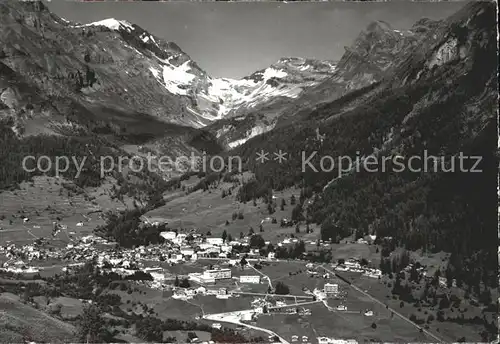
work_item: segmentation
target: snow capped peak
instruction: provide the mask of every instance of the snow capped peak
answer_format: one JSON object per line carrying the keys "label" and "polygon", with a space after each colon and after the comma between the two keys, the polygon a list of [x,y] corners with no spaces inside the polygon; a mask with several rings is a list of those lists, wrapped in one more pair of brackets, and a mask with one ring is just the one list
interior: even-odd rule
{"label": "snow capped peak", "polygon": [[279,69],[279,70],[272,67],[265,69],[263,74],[263,78],[266,79],[266,80],[274,77],[275,78],[283,78],[287,76],[288,74],[284,71],[281,69]]}
{"label": "snow capped peak", "polygon": [[113,18],[109,18],[103,20],[79,26],[78,27],[99,26],[104,26],[112,30],[127,29],[127,31],[130,31],[134,29],[132,24],[124,20],[118,20]]}

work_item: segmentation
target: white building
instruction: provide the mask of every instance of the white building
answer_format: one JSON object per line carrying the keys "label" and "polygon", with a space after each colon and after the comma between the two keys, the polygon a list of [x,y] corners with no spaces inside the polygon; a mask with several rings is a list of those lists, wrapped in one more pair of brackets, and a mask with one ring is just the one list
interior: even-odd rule
{"label": "white building", "polygon": [[260,275],[243,275],[245,276],[240,276],[239,279],[240,283],[252,283],[259,284],[260,282]]}
{"label": "white building", "polygon": [[211,284],[215,283],[215,278],[212,276],[201,275],[199,278],[200,283],[209,284]]}
{"label": "white building", "polygon": [[241,314],[240,319],[242,321],[251,321],[253,317],[253,313],[247,312]]}
{"label": "white building", "polygon": [[181,251],[180,251],[183,256],[192,256],[194,253],[194,249],[190,247],[185,247],[181,248]]}
{"label": "white building", "polygon": [[173,242],[179,245],[183,243],[185,240],[187,236],[186,234],[179,234],[173,239],[172,240]]}
{"label": "white building", "polygon": [[211,269],[213,270],[208,270],[204,271],[203,275],[207,277],[212,277],[216,280],[221,279],[230,279],[232,275],[231,273],[231,269]]}
{"label": "white building", "polygon": [[232,246],[228,245],[222,245],[220,248],[222,252],[228,253],[232,252]]}
{"label": "white building", "polygon": [[219,329],[219,331],[222,327],[223,326],[219,323],[214,323],[213,325],[212,323],[212,328]]}
{"label": "white building", "polygon": [[176,238],[177,234],[176,232],[172,231],[163,231],[165,232],[161,232],[160,235],[162,237],[166,240],[172,240]]}
{"label": "white building", "polygon": [[327,294],[338,294],[339,290],[338,288],[338,284],[326,283],[324,286],[324,292]]}
{"label": "white building", "polygon": [[208,238],[207,237],[206,242],[212,245],[218,246],[222,246],[223,244],[223,239],[221,238]]}
{"label": "white building", "polygon": [[258,307],[254,308],[254,309],[257,314],[263,314],[264,312],[264,308],[262,307]]}
{"label": "white building", "polygon": [[269,252],[268,255],[268,259],[275,259],[276,257],[276,256],[275,252]]}

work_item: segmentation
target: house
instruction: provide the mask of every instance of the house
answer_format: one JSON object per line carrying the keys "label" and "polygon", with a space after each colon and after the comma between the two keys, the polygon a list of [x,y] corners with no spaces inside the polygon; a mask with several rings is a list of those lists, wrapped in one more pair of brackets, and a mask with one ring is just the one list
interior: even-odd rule
{"label": "house", "polygon": [[214,323],[213,325],[212,323],[212,328],[219,329],[219,331],[222,327],[223,326],[219,323]]}
{"label": "house", "polygon": [[221,238],[208,238],[207,237],[206,242],[212,245],[218,246],[222,246],[224,242],[225,241]]}
{"label": "house", "polygon": [[303,342],[307,342],[308,341],[308,337],[304,335],[303,337],[302,335],[302,340]]}
{"label": "house", "polygon": [[364,315],[367,316],[373,316],[374,313],[372,312],[374,311],[368,310],[366,311],[365,311]]}
{"label": "house", "polygon": [[297,335],[293,335],[291,338],[291,341],[294,342],[298,341],[298,336]]}
{"label": "house", "polygon": [[186,234],[179,234],[173,239],[172,240],[173,242],[179,245],[183,243],[186,240],[187,236]]}
{"label": "house", "polygon": [[232,251],[232,246],[228,245],[222,245],[220,248],[221,251],[227,253],[233,252]]}
{"label": "house", "polygon": [[211,276],[201,275],[199,278],[200,283],[207,284],[214,284],[215,282],[215,278]]}
{"label": "house", "polygon": [[78,227],[82,227],[84,225],[83,222],[79,222],[75,225]]}
{"label": "house", "polygon": [[223,279],[230,279],[232,275],[231,270],[232,269],[214,269],[210,270],[207,270],[203,272],[203,275],[207,277],[212,277],[216,280]]}
{"label": "house", "polygon": [[194,253],[194,249],[190,247],[185,247],[181,248],[181,254],[184,256],[192,256]]}
{"label": "house", "polygon": [[342,311],[346,311],[347,309],[348,308],[344,305],[338,305],[336,308],[337,310]]}
{"label": "house", "polygon": [[276,256],[275,252],[269,252],[268,255],[268,259],[276,259]]}
{"label": "house", "polygon": [[175,239],[177,235],[177,233],[173,231],[163,231],[165,232],[161,232],[160,235],[162,237],[166,240],[170,240],[171,241]]}
{"label": "house", "polygon": [[253,313],[247,312],[245,312],[241,314],[240,319],[242,321],[251,321],[253,317]]}
{"label": "house", "polygon": [[259,284],[260,282],[260,275],[243,275],[239,277],[240,284],[241,283],[250,283]]}
{"label": "house", "polygon": [[282,307],[286,306],[286,303],[283,301],[276,301],[276,307]]}
{"label": "house", "polygon": [[338,294],[339,291],[338,284],[336,284],[326,283],[324,286],[324,293],[329,294]]}
{"label": "house", "polygon": [[195,289],[195,290],[197,294],[205,294],[207,292],[207,288],[206,288],[202,286],[199,287]]}

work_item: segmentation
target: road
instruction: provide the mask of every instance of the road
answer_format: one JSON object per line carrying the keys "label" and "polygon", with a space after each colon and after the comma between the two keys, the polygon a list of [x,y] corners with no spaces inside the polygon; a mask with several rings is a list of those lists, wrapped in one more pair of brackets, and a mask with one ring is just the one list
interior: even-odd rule
{"label": "road", "polygon": [[257,269],[253,266],[250,265],[251,268],[255,271],[262,276],[267,279],[269,287],[269,288],[273,289],[272,281],[271,281],[270,277],[266,275]]}
{"label": "road", "polygon": [[276,306],[268,307],[268,310],[278,309],[292,307],[296,307],[313,304],[323,302],[319,300],[315,300],[317,301],[311,301],[299,303],[289,304],[282,306]]}
{"label": "road", "polygon": [[246,295],[263,296],[275,297],[292,298],[300,298],[305,299],[303,298],[312,299],[313,297],[314,296],[302,295],[294,295],[286,294],[288,295],[274,294],[261,293],[243,292],[238,292],[234,291],[231,293],[236,294]]}
{"label": "road", "polygon": [[[387,305],[376,298],[353,284],[348,284],[352,288],[367,297],[371,300],[385,307],[394,314],[426,334],[439,342],[443,343],[447,341],[445,341],[412,321],[408,318],[403,315]],[[321,265],[318,266],[337,277],[339,277],[335,272]],[[340,280],[347,284],[345,281],[340,278]]]}

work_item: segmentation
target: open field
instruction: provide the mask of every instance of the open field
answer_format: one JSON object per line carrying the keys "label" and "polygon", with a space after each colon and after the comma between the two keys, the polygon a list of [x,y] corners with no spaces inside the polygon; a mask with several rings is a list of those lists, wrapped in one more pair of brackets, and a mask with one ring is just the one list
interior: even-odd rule
{"label": "open field", "polygon": [[189,301],[193,304],[200,305],[198,306],[202,307],[205,314],[219,313],[251,309],[251,301],[255,298],[246,296],[235,297],[231,297],[227,299],[218,299],[214,296],[197,296]]}
{"label": "open field", "polygon": [[[403,307],[399,306],[402,301],[392,295],[390,287],[394,281],[385,277],[381,280],[375,280],[359,274],[355,275],[351,273],[349,278],[354,284],[407,317],[410,317],[413,313],[419,319],[427,320],[431,314],[436,320],[438,307],[417,307],[412,304],[407,302],[403,302]],[[434,320],[428,324],[429,329],[444,339],[450,341],[455,341],[464,336],[468,341],[477,342],[481,341],[480,333],[485,327],[469,324],[464,325],[447,321],[441,322]],[[445,317],[449,316],[454,317],[463,315],[467,318],[472,318],[475,316],[482,318],[484,314],[488,317],[492,315],[481,312],[480,308],[474,306],[470,304],[470,300],[464,299],[463,292],[456,288],[452,288],[453,293],[460,295],[461,300],[460,307],[455,309],[452,307],[443,310]],[[422,291],[424,287],[420,286],[413,291]],[[342,272],[342,277],[346,274]]]}
{"label": "open field", "polygon": [[[292,193],[298,201],[300,189],[289,189],[274,193],[276,205],[276,212],[270,215],[265,204],[259,199],[254,207],[253,202],[239,203],[236,199],[238,187],[233,190],[231,195],[222,198],[222,190],[229,190],[234,184],[222,182],[217,188],[206,191],[199,190],[189,194],[176,192],[168,192],[163,196],[170,201],[164,206],[153,210],[145,214],[149,218],[160,218],[166,221],[171,228],[195,228],[203,233],[210,231],[214,237],[220,237],[224,230],[234,238],[239,238],[240,233],[247,234],[251,226],[255,233],[261,234],[265,240],[274,241],[288,237],[292,234],[306,241],[316,241],[319,234],[319,227],[312,225],[313,233],[305,234],[305,225],[301,226],[301,233],[295,234],[295,227],[281,227],[279,222],[283,218],[290,219],[293,206],[289,204]],[[241,212],[245,215],[243,219],[232,220],[232,214]],[[197,177],[191,177],[186,183],[190,185],[195,184]],[[281,199],[285,199],[286,205],[283,211],[280,210]],[[259,233],[259,226],[262,222],[264,233]],[[270,223],[273,217],[277,219],[278,223]],[[249,180],[249,175],[241,178]],[[227,226],[226,221],[230,222]]]}
{"label": "open field", "polygon": [[[19,189],[0,192],[0,228],[2,229],[0,237],[0,244],[15,243],[20,245],[30,243],[35,239],[41,237],[51,237],[54,221],[66,226],[67,230],[62,230],[52,241],[63,245],[78,237],[90,234],[94,228],[105,223],[102,214],[102,210],[119,209],[124,209],[132,205],[131,200],[125,196],[124,202],[111,199],[109,192],[112,185],[111,181],[104,183],[101,188],[90,188],[86,192],[80,191],[74,185],[67,189],[63,184],[72,185],[66,181],[48,177],[35,177],[32,182],[22,182]],[[25,217],[30,220],[26,222],[22,221]],[[77,226],[77,223],[82,223],[82,226]]]}
{"label": "open field", "polygon": [[[296,314],[280,314],[264,315],[258,318],[257,325],[276,331],[286,339],[291,340],[291,335],[308,336],[311,343],[317,343],[316,337],[323,336],[347,339],[357,339],[360,343],[373,341],[378,342],[427,342],[431,340],[411,325],[398,318],[391,318],[390,313],[382,307],[373,306],[371,302],[353,297],[348,297],[346,303],[348,311],[330,311],[321,303],[304,306],[313,313],[309,316],[300,316]],[[360,312],[349,310],[357,308],[363,310],[367,308],[374,310],[374,315],[369,317]],[[330,300],[329,304],[334,307],[339,301]],[[374,322],[376,327],[372,327]]]}
{"label": "open field", "polygon": [[84,305],[83,302],[77,299],[63,296],[55,298],[50,298],[49,300],[44,296],[38,296],[33,299],[38,305],[42,309],[50,309],[58,306],[59,305],[61,306],[60,313],[62,318],[73,319],[82,313]]}
{"label": "open field", "polygon": [[73,326],[50,316],[28,305],[21,303],[18,296],[8,293],[2,293],[0,296],[0,308],[2,311],[0,314],[0,341],[4,343],[11,343],[28,341],[59,343],[69,342],[73,340],[75,329]]}

